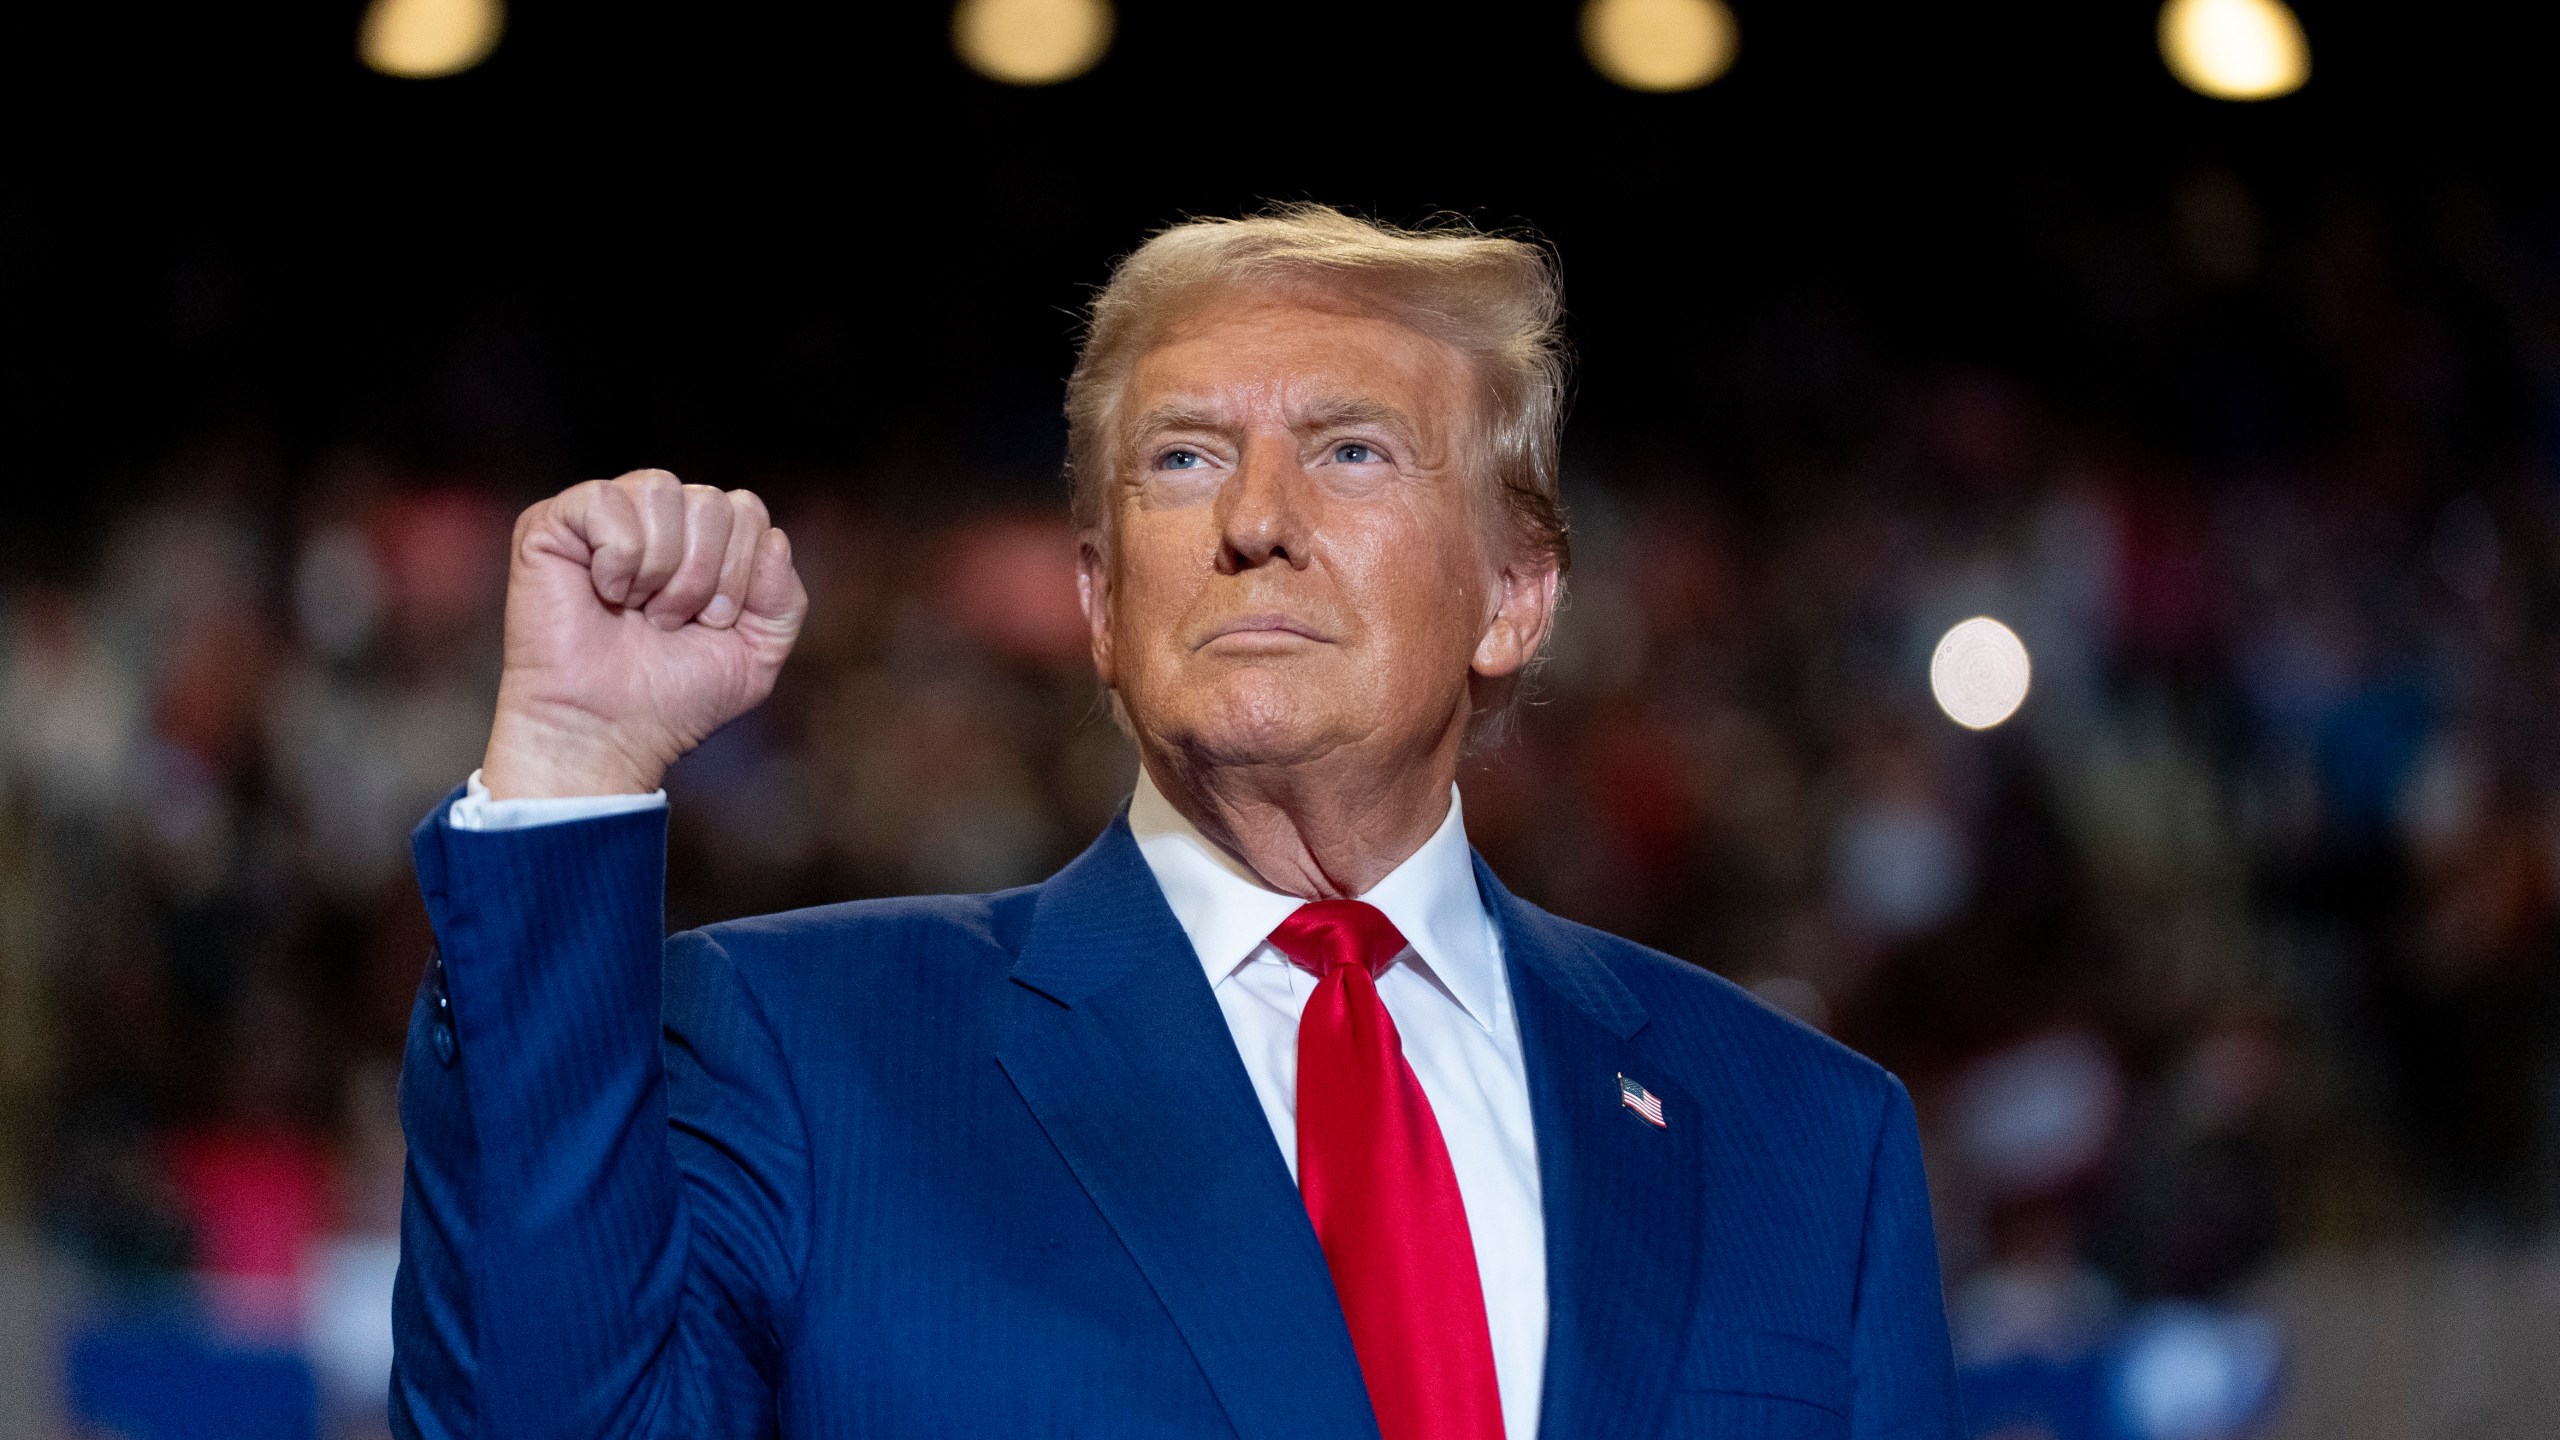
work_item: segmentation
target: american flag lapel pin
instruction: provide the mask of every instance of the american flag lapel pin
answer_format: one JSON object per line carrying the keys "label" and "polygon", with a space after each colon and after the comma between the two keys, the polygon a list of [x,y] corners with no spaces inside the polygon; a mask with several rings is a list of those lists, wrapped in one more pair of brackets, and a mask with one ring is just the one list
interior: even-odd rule
{"label": "american flag lapel pin", "polygon": [[1623,1106],[1657,1128],[1667,1128],[1661,1101],[1641,1084],[1620,1073],[1617,1078]]}

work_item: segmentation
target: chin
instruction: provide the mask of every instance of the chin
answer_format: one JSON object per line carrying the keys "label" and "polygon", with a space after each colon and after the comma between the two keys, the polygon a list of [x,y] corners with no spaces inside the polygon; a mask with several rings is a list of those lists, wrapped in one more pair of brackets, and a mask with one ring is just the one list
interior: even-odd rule
{"label": "chin", "polygon": [[1360,728],[1339,711],[1344,697],[1337,687],[1287,683],[1267,674],[1238,676],[1207,694],[1194,694],[1166,708],[1161,724],[1151,724],[1146,708],[1132,709],[1141,729],[1208,764],[1224,766],[1274,766],[1314,759],[1331,751]]}

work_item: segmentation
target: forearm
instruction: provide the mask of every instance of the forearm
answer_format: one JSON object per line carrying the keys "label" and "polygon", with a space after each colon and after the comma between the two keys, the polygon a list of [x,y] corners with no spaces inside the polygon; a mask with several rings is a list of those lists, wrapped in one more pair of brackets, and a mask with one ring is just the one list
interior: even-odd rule
{"label": "forearm", "polygon": [[[686,1067],[672,1083],[660,1039],[682,1027],[665,1009],[663,903],[665,809],[653,792],[667,764],[768,695],[808,606],[784,536],[752,493],[685,485],[661,470],[576,484],[520,514],[511,540],[503,670],[480,791],[457,817],[450,801],[415,832],[414,855],[441,956],[411,1027],[401,1100],[410,1149],[392,1417],[405,1434],[614,1437],[653,1433],[755,1434],[770,1429],[771,1326],[759,1319],[798,1263],[790,1245],[750,1241],[800,1232],[724,1149],[719,1116],[686,1116],[688,1104],[719,1110],[717,1074]],[[744,998],[745,984],[711,949],[677,994],[716,1011]],[[781,1064],[770,1046],[737,1059],[739,1073],[763,1074]],[[799,1134],[786,1101],[748,1095],[744,1109],[781,1102],[780,1133]],[[790,1171],[805,1150],[757,1159]],[[694,1139],[680,1155],[672,1133],[679,1118]]]}
{"label": "forearm", "polygon": [[491,834],[454,830],[439,811],[414,837],[420,878],[441,954],[413,1017],[403,1080],[403,1117],[410,1144],[394,1410],[416,1434],[633,1435],[654,1406],[658,1370],[684,1301],[683,1180],[668,1145],[665,1072],[660,1057],[664,810]]}

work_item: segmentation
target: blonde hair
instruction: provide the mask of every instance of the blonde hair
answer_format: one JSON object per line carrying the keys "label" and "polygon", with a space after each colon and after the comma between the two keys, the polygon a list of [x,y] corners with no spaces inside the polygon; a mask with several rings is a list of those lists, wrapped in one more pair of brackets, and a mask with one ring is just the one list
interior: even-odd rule
{"label": "blonde hair", "polygon": [[1479,401],[1474,448],[1507,512],[1517,544],[1564,570],[1570,558],[1559,490],[1558,453],[1566,384],[1561,285],[1552,256],[1542,245],[1451,221],[1416,230],[1374,223],[1323,205],[1296,203],[1245,218],[1189,220],[1160,231],[1119,263],[1090,306],[1085,337],[1066,391],[1072,517],[1080,532],[1108,538],[1112,487],[1121,463],[1117,405],[1131,370],[1171,325],[1219,291],[1306,286],[1362,306],[1439,340],[1469,359],[1476,373]]}

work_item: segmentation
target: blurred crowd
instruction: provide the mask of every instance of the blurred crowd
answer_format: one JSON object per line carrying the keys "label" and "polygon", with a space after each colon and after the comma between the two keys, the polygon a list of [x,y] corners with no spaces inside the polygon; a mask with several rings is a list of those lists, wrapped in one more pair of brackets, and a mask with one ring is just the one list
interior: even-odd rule
{"label": "blurred crowd", "polygon": [[[1575,431],[1568,444],[1574,566],[1562,628],[1508,739],[1471,760],[1463,782],[1471,838],[1524,896],[1713,969],[1891,1066],[1914,1090],[1926,1133],[1959,1346],[1988,1408],[2046,1405],[2073,1367],[2147,1325],[2153,1363],[2208,1346],[2243,1417],[2264,1400],[2272,1341],[2233,1297],[2275,1256],[2439,1235],[2522,1243],[2550,1234],[2560,1190],[2560,769],[2560,372],[2549,368],[2529,237],[2486,221],[2413,240],[2346,204],[2275,235],[2226,176],[2180,190],[2142,248],[2057,250],[2070,295],[2176,403],[2161,411],[2094,411],[2032,373],[1896,355],[1840,304],[1788,304],[1699,372],[1714,447]],[[289,463],[251,434],[221,431],[187,446],[60,581],[0,581],[0,1193],[89,1274],[101,1309],[181,1305],[304,1358],[317,1412],[348,1435],[377,1429],[402,1158],[393,1091],[406,1015],[429,938],[407,866],[406,830],[475,767],[493,698],[509,522],[550,478],[438,473],[356,448]],[[1004,887],[1041,878],[1110,821],[1135,763],[1089,675],[1062,506],[855,475],[699,476],[764,488],[793,539],[816,609],[772,702],[715,737],[672,776],[671,925],[872,894]],[[2033,689],[2008,725],[1966,731],[1932,705],[1927,660],[1950,624],[1985,613],[2012,625],[2033,655]],[[82,1350],[112,1390],[113,1334]],[[2171,1420],[2203,1402],[2170,1384]]]}

